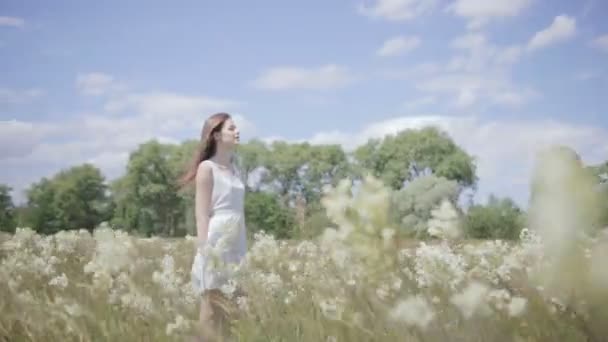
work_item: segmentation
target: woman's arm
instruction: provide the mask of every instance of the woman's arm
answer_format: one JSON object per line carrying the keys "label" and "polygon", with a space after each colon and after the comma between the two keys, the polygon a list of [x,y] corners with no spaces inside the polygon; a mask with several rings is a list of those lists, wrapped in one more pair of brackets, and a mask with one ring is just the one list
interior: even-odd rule
{"label": "woman's arm", "polygon": [[211,201],[213,182],[212,170],[208,163],[203,162],[199,164],[195,180],[195,216],[197,231],[198,243],[198,247],[201,248],[206,244],[208,232],[208,227],[211,211]]}

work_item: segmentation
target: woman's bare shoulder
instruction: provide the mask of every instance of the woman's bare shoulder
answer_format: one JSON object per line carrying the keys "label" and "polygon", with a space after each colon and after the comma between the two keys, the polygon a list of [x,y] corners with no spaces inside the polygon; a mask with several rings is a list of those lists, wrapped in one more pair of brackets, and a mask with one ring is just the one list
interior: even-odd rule
{"label": "woman's bare shoulder", "polygon": [[212,162],[208,160],[203,160],[198,164],[197,171],[197,178],[200,179],[211,178],[212,176]]}

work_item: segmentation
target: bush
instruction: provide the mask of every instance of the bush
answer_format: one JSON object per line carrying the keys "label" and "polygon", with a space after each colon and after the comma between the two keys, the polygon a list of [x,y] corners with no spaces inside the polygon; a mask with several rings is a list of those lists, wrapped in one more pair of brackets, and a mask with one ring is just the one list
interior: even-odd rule
{"label": "bush", "polygon": [[445,200],[455,203],[459,194],[458,182],[433,175],[425,175],[415,179],[409,183],[402,189],[391,194],[391,218],[400,228],[400,233],[406,236],[414,236],[419,238],[426,237],[427,222],[431,217],[432,210],[437,207]]}
{"label": "bush", "polygon": [[501,199],[491,196],[486,205],[475,205],[470,208],[464,218],[463,225],[465,236],[469,238],[486,239],[516,239],[519,235],[524,226],[524,216],[521,210],[511,199],[505,198]]}
{"label": "bush", "polygon": [[284,207],[280,201],[276,194],[262,191],[250,191],[246,193],[245,206],[245,213],[248,230],[251,234],[262,230],[273,235],[277,238],[291,238],[294,232],[295,220],[293,210]]}

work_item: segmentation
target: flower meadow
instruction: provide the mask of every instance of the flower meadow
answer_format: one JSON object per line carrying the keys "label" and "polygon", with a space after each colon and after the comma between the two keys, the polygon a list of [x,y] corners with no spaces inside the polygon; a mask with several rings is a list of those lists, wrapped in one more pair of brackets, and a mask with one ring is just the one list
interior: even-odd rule
{"label": "flower meadow", "polygon": [[[279,240],[261,231],[250,241],[247,259],[235,271],[233,280],[221,289],[229,302],[227,313],[230,319],[225,338],[231,341],[606,341],[608,334],[608,242],[600,235],[587,234],[577,228],[573,208],[565,211],[559,195],[547,197],[535,223],[549,222],[557,227],[531,227],[524,229],[517,241],[488,240],[472,241],[461,238],[458,212],[447,200],[434,210],[428,224],[429,240],[403,240],[389,222],[389,189],[376,179],[367,177],[355,191],[348,180],[327,191],[323,200],[328,217],[335,223],[316,238],[309,240]],[[64,231],[48,236],[38,235],[25,227],[0,238],[0,340],[13,341],[182,341],[195,335],[198,319],[198,300],[190,285],[190,268],[194,256],[196,239],[137,238],[104,225],[93,231]]]}

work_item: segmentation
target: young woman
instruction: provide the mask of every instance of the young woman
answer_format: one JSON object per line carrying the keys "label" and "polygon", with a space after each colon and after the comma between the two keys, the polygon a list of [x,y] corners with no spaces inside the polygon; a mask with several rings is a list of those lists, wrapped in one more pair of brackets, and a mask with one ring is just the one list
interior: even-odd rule
{"label": "young woman", "polygon": [[195,191],[195,218],[197,230],[197,249],[191,271],[192,283],[197,292],[201,294],[200,314],[199,318],[204,334],[209,338],[217,337],[217,323],[220,306],[217,301],[222,297],[221,287],[230,281],[230,267],[239,264],[245,256],[247,247],[244,213],[244,198],[245,186],[237,174],[233,162],[234,150],[239,141],[239,132],[230,115],[226,113],[218,113],[209,117],[204,123],[200,142],[194,157],[194,163],[182,179],[184,184],[194,181]]}

